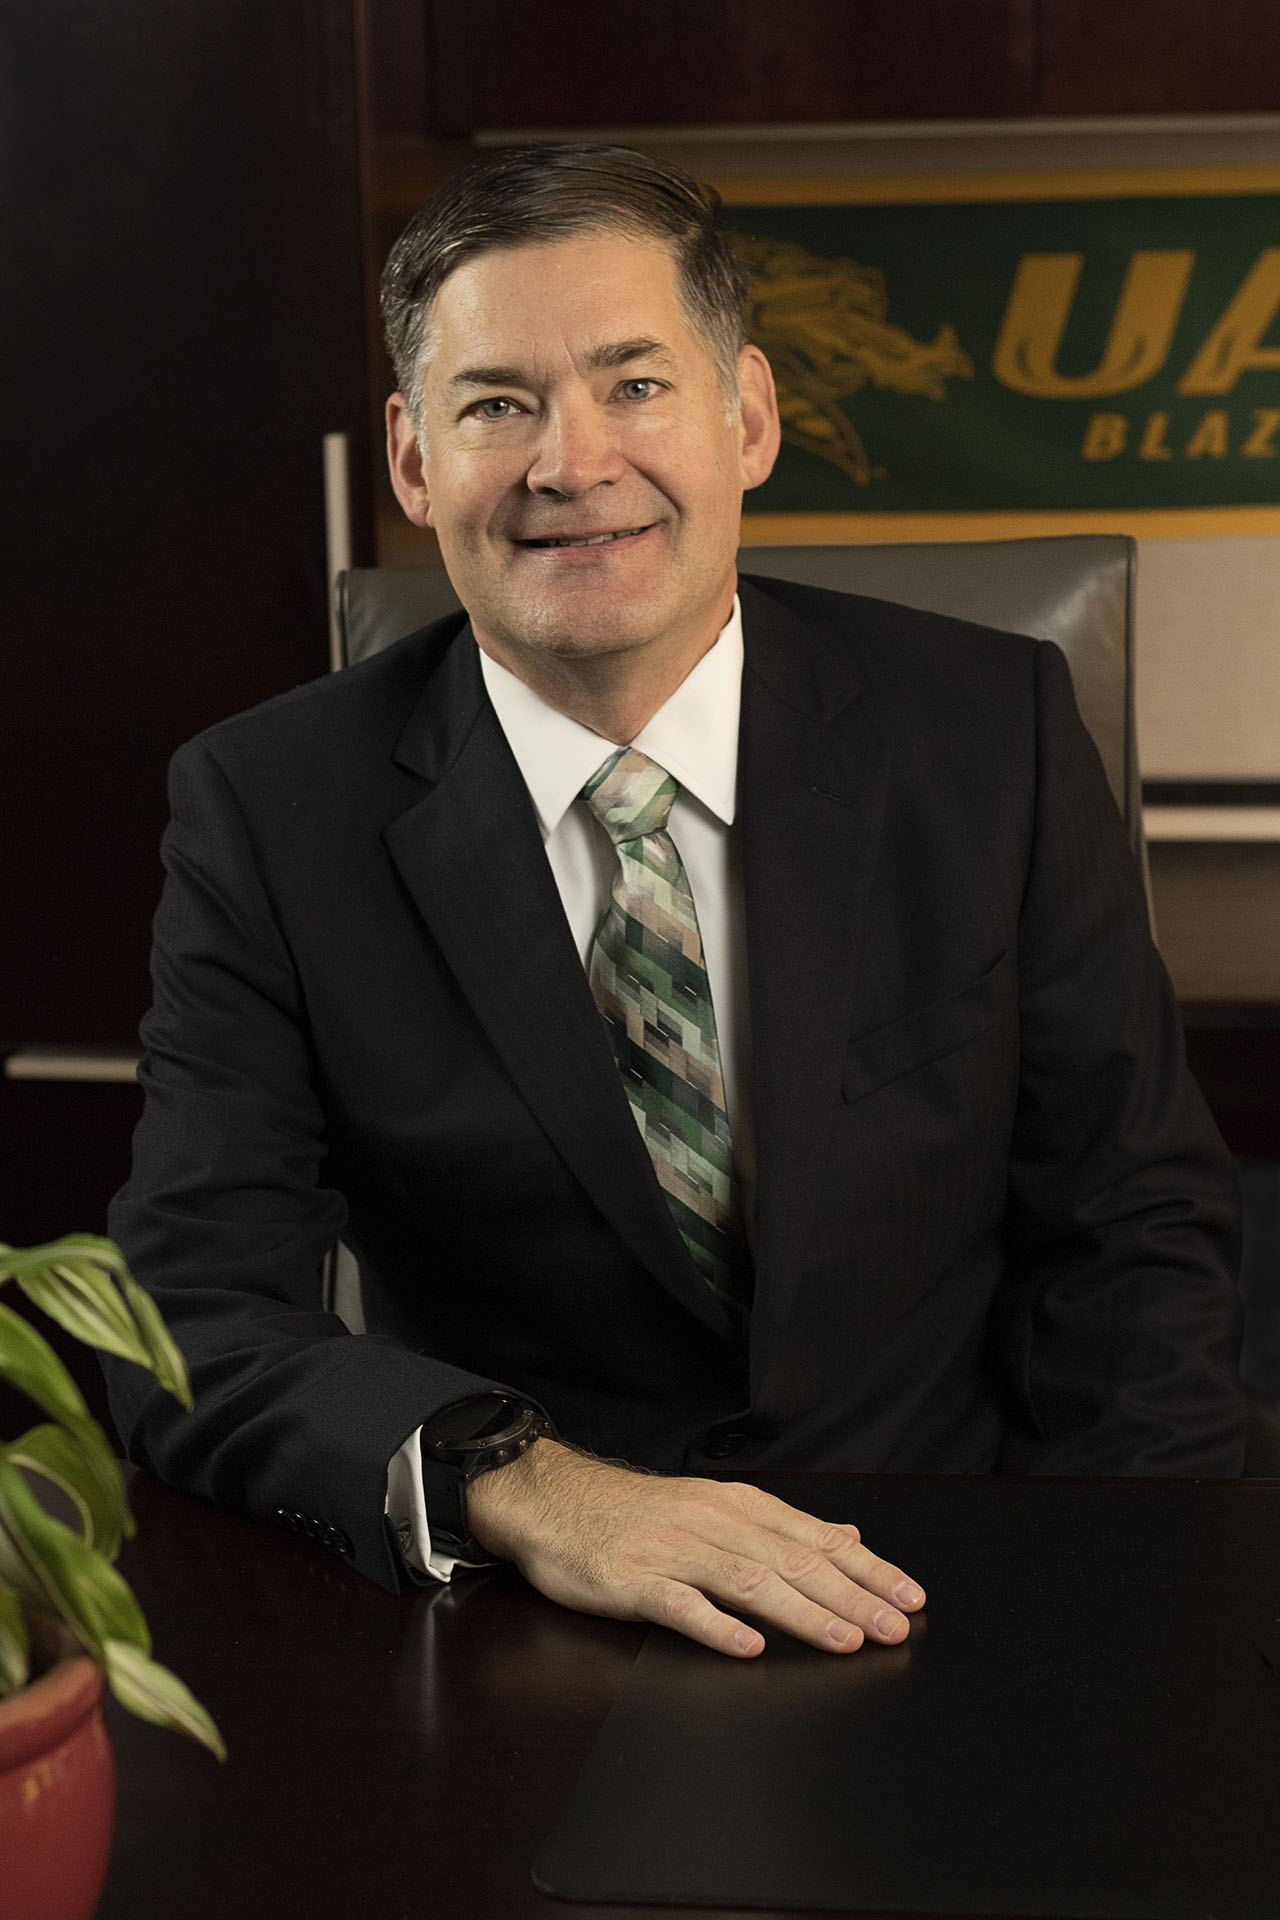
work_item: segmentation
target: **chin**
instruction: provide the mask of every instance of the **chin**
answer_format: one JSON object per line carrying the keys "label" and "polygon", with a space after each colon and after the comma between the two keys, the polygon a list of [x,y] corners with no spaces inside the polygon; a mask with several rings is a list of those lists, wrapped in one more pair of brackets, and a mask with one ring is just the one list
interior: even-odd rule
{"label": "chin", "polygon": [[528,607],[522,610],[522,621],[518,633],[507,622],[495,623],[488,630],[499,636],[504,646],[515,652],[534,652],[567,659],[608,656],[643,648],[658,638],[662,632],[651,607],[636,610],[631,618],[615,607],[594,610]]}

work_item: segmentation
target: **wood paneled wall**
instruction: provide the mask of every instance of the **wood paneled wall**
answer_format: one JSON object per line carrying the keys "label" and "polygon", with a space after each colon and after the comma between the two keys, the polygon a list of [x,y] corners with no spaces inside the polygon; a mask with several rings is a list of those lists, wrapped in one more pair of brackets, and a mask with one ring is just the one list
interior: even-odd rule
{"label": "wood paneled wall", "polygon": [[340,0],[221,0],[216,6],[115,0],[108,9],[47,0],[5,12],[11,113],[4,143],[16,166],[5,224],[13,264],[6,303],[10,497],[5,516],[12,560],[5,573],[6,956],[0,1039],[130,1044],[147,998],[146,939],[158,884],[166,759],[179,743],[215,720],[325,669],[327,620],[319,439],[326,429],[366,430],[362,223],[351,7]]}
{"label": "wood paneled wall", "polygon": [[881,0],[804,0],[788,6],[761,0],[636,0],[624,7],[556,0],[519,10],[504,0],[436,0],[431,9],[433,124],[448,132],[501,128],[798,122],[1012,116],[1034,112],[1037,75],[1036,0],[913,0],[892,6]]}
{"label": "wood paneled wall", "polygon": [[633,0],[624,9],[596,0],[542,0],[538,7],[516,8],[506,0],[425,0],[431,25],[429,123],[441,132],[505,129],[989,119],[1063,115],[1259,112],[1280,109],[1280,9],[1273,0],[904,0],[896,5],[876,0],[720,0]]}
{"label": "wood paneled wall", "polygon": [[[149,998],[148,935],[159,886],[167,759],[180,742],[222,717],[325,670],[328,638],[320,436],[344,428],[368,451],[368,360],[358,35],[352,0],[112,0],[21,0],[0,10],[0,120],[3,132],[5,454],[3,960],[0,964],[0,1051],[28,1042],[131,1048]],[[0,1082],[0,1238],[16,1243],[104,1227],[106,1199],[126,1172],[137,1088]],[[367,503],[357,521],[357,551],[372,555]]]}
{"label": "wood paneled wall", "polygon": [[1280,7],[1272,0],[1039,0],[1041,25],[1041,85],[1039,110],[1048,115],[1258,113],[1280,111]]}

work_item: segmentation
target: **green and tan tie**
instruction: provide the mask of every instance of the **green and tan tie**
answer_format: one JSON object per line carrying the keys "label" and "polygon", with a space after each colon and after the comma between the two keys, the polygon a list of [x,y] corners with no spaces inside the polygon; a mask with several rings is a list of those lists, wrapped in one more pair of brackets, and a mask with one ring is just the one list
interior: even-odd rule
{"label": "green and tan tie", "polygon": [[685,870],[666,825],[678,784],[643,753],[620,748],[603,763],[581,791],[620,857],[610,902],[596,935],[590,961],[590,984],[610,1037],[632,1110],[676,1223],[696,1265],[717,1294],[745,1309],[730,1134],[714,1013],[694,904]]}

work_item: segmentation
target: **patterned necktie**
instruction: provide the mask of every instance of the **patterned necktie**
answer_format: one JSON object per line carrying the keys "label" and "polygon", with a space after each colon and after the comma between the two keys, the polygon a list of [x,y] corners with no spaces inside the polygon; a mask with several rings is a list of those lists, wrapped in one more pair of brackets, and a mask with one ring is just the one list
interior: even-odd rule
{"label": "patterned necktie", "polygon": [[696,1265],[718,1295],[744,1308],[730,1135],[714,1015],[693,899],[684,867],[666,826],[677,783],[641,752],[619,748],[602,765],[581,790],[584,798],[611,838],[620,859],[610,902],[596,935],[590,961],[590,985],[609,1032],[629,1102],[676,1223]]}

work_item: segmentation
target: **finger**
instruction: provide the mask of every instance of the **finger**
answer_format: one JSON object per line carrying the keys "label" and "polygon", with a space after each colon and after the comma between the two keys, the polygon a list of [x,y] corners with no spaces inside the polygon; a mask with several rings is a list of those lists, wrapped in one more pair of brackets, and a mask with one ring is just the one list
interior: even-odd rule
{"label": "finger", "polygon": [[652,1590],[641,1603],[641,1615],[716,1651],[738,1659],[754,1658],[764,1650],[765,1640],[761,1633],[721,1610],[699,1589],[677,1581],[665,1581]]}
{"label": "finger", "polygon": [[909,1620],[899,1608],[849,1578],[821,1550],[754,1530],[721,1547],[710,1559],[699,1553],[681,1569],[683,1577],[764,1619],[825,1648],[854,1649],[866,1637],[887,1645],[898,1644],[909,1633]]}
{"label": "finger", "polygon": [[[754,1555],[783,1585],[822,1614],[821,1620],[807,1607],[797,1616],[794,1607],[787,1606],[787,1614],[807,1621],[805,1636],[818,1644],[857,1645],[864,1636],[890,1646],[906,1638],[910,1622],[895,1606],[886,1605],[882,1597],[849,1579],[820,1549],[792,1542],[780,1543],[776,1538]],[[856,1630],[856,1639],[850,1639],[850,1629]],[[748,1586],[755,1577],[747,1573]],[[766,1591],[774,1590],[765,1582]]]}
{"label": "finger", "polygon": [[788,1543],[770,1563],[781,1578],[814,1603],[828,1610],[835,1618],[855,1625],[868,1637],[886,1644],[895,1644],[907,1636],[910,1622],[895,1603],[886,1604],[887,1592],[848,1575],[832,1555],[828,1540],[817,1547]]}
{"label": "finger", "polygon": [[754,1520],[825,1554],[855,1583],[906,1612],[919,1610],[926,1598],[921,1585],[899,1567],[876,1556],[862,1542],[859,1529],[850,1523],[826,1523],[757,1489],[745,1487],[741,1490],[749,1497],[748,1508]]}
{"label": "finger", "polygon": [[669,1570],[674,1579],[751,1613],[766,1625],[776,1625],[826,1651],[855,1651],[867,1636],[890,1646],[906,1638],[910,1626],[905,1616],[848,1578],[823,1551],[739,1520],[716,1541],[686,1537],[679,1570]]}
{"label": "finger", "polygon": [[[887,1621],[878,1630],[873,1627],[875,1611],[889,1611],[863,1594],[860,1607],[841,1594],[841,1605],[832,1608],[823,1597],[813,1599],[791,1580],[759,1559],[723,1554],[696,1577],[699,1589],[726,1607],[744,1612],[767,1629],[773,1626],[826,1652],[852,1653],[862,1646],[869,1630],[890,1643],[907,1635],[907,1621],[900,1619],[896,1630],[890,1630]],[[866,1628],[851,1616],[861,1610],[867,1623]]]}
{"label": "finger", "polygon": [[[905,1615],[923,1607],[925,1591],[899,1567],[878,1557],[863,1545],[857,1527],[823,1522],[768,1495],[744,1486],[742,1504],[760,1532],[751,1544],[753,1556],[768,1564],[803,1592],[882,1641],[895,1642],[908,1630]],[[722,1540],[721,1545],[739,1547],[743,1542]]]}
{"label": "finger", "polygon": [[816,1543],[850,1579],[863,1589],[894,1605],[904,1613],[917,1611],[926,1603],[924,1589],[897,1565],[875,1555],[861,1541],[843,1542],[838,1537],[844,1529],[834,1527],[825,1530]]}

